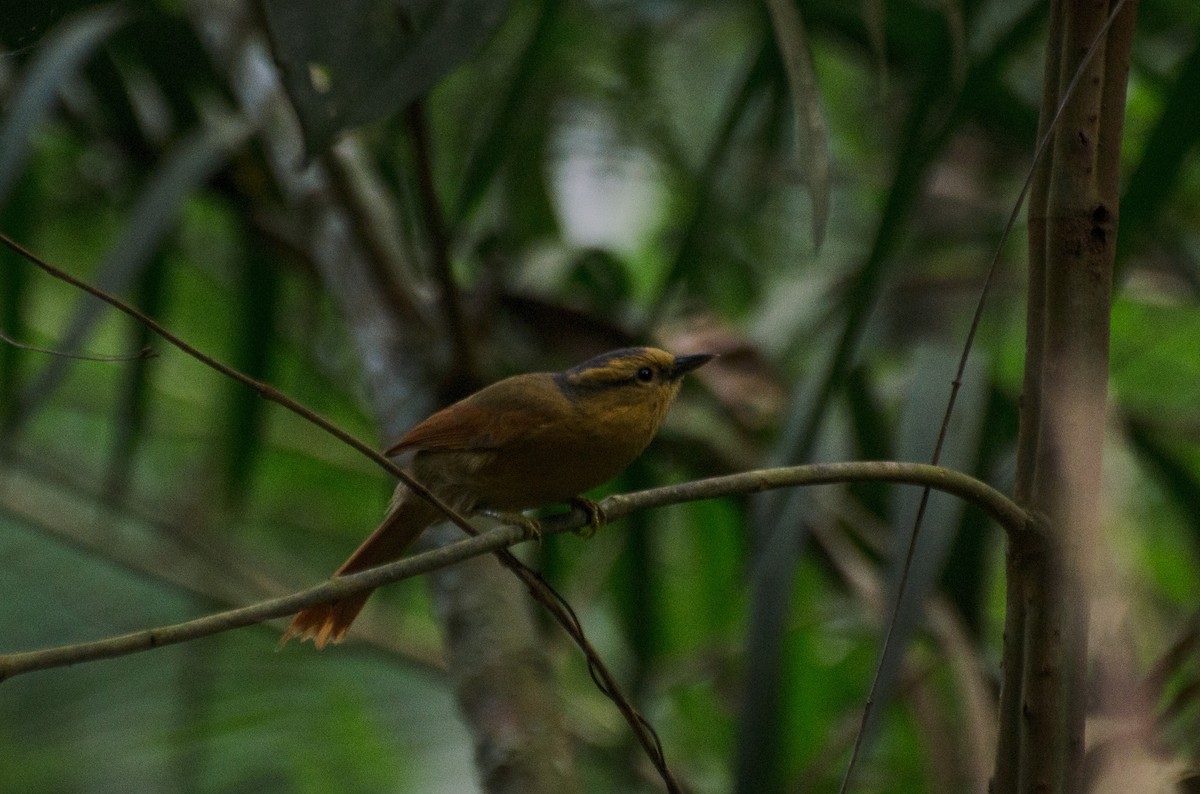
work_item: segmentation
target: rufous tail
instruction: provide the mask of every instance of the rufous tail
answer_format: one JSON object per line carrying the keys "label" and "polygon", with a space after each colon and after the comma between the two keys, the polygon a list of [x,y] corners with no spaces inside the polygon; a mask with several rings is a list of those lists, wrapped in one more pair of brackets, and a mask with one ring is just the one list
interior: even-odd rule
{"label": "rufous tail", "polygon": [[[441,512],[412,492],[403,492],[385,519],[333,575],[338,576],[349,574],[399,559],[426,527],[438,520]],[[329,642],[340,643],[373,591],[368,590],[336,601],[307,608],[296,614],[279,642],[281,647],[294,637],[304,640],[311,639],[318,649],[323,649]]]}

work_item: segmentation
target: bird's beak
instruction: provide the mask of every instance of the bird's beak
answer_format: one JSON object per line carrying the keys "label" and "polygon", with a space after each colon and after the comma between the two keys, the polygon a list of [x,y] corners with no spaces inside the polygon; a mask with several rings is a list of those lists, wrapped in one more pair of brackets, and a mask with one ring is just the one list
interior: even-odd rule
{"label": "bird's beak", "polygon": [[716,355],[704,353],[684,356],[676,356],[671,372],[672,377],[678,379],[688,372],[698,368],[716,357]]}

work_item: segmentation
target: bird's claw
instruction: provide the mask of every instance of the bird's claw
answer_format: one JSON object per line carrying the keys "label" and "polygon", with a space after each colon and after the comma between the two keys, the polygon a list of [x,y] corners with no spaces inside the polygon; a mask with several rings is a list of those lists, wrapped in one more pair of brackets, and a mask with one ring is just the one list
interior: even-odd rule
{"label": "bird's claw", "polygon": [[528,535],[535,539],[540,547],[543,539],[543,535],[540,523],[535,519],[524,516],[519,516],[522,520],[518,522],[518,525],[523,527]]}
{"label": "bird's claw", "polygon": [[540,547],[543,537],[542,528],[538,521],[521,513],[509,512],[481,511],[482,513],[503,523],[518,527],[524,530],[527,536],[536,540]]}
{"label": "bird's claw", "polygon": [[608,522],[607,515],[597,502],[581,497],[575,497],[570,500],[571,506],[582,511],[588,518],[587,524],[575,530],[575,534],[586,539],[593,537],[598,529]]}

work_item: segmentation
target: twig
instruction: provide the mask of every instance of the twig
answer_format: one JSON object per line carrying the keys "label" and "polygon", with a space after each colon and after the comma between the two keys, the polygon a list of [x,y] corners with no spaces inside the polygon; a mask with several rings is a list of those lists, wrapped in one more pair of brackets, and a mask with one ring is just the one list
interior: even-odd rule
{"label": "twig", "polygon": [[319,414],[287,396],[270,385],[252,378],[204,353],[178,337],[144,313],[112,295],[50,264],[0,232],[0,242],[51,276],[98,298],[141,323],[169,343],[206,366],[256,391],[260,395],[317,426],[364,455],[406,484],[405,485],[439,509],[447,518],[469,534],[476,532],[464,518],[445,504],[407,472],[375,449]]}
{"label": "twig", "polygon": [[[168,342],[203,364],[253,389],[261,395],[314,424],[365,455],[402,481],[413,491],[432,504],[467,534],[478,537],[479,533],[460,515],[446,505],[428,489],[388,458],[340,427],[272,387],[220,362],[185,342],[139,310],[110,294],[67,273],[43,260],[0,232],[0,241],[51,276],[93,295],[138,321]],[[503,563],[522,579],[532,596],[546,607],[583,652],[602,692],[616,704],[645,749],[671,794],[682,791],[666,765],[660,742],[649,725],[628,700],[584,634],[581,625],[562,597],[538,575],[500,544],[492,549]],[[133,634],[75,648],[77,652],[92,654],[86,659],[99,659],[193,639],[187,623],[172,627]],[[312,604],[334,600],[348,594],[340,588],[310,602],[288,599],[272,600],[270,615],[255,619],[249,607],[209,618],[216,622],[206,628],[212,633],[291,613]],[[50,657],[68,659],[57,664],[69,664],[73,655],[62,649],[50,649]],[[273,611],[280,602],[288,606],[281,613]],[[345,580],[335,580],[332,584],[344,587]],[[0,682],[7,676],[0,665]]]}
{"label": "twig", "polygon": [[28,672],[117,657],[201,638],[288,615],[307,607],[339,599],[401,579],[412,577],[461,560],[487,553],[523,538],[521,528],[505,526],[441,548],[356,574],[333,578],[320,585],[286,596],[264,600],[247,606],[172,625],[120,635],[102,640],[35,651],[0,655],[0,681]]}
{"label": "twig", "polygon": [[[339,599],[497,551],[530,538],[522,526],[504,525],[439,548],[354,574],[336,578],[300,592],[181,623],[92,642],[0,656],[0,681],[23,673],[121,656],[191,640],[289,615],[301,609]],[[601,501],[599,506],[610,521],[640,510],[706,499],[745,494],[783,487],[830,484],[869,480],[921,485],[961,497],[983,510],[1010,533],[1028,530],[1033,525],[1030,516],[1000,492],[964,474],[926,464],[868,461],[763,469],[611,496]],[[585,527],[589,519],[581,509],[544,518],[540,523],[543,537]]]}
{"label": "twig", "polygon": [[421,100],[413,102],[406,113],[406,117],[413,143],[416,174],[432,261],[433,274],[439,286],[441,307],[445,315],[445,324],[452,341],[455,362],[454,371],[473,379],[477,372],[474,350],[470,342],[458,289],[453,275],[450,253],[450,243],[446,223],[434,182],[432,161],[433,155],[426,116]]}
{"label": "twig", "polygon": [[[936,465],[939,461],[957,397],[978,329],[981,324],[984,307],[1008,237],[1017,220],[1036,175],[1036,167],[1052,138],[1067,102],[1090,61],[1126,1],[1118,0],[1107,20],[1096,36],[1067,87],[1052,119],[1038,143],[1024,183],[997,244],[979,296],[955,376],[930,464]],[[873,708],[885,658],[890,646],[907,586],[919,533],[930,496],[930,488],[926,487],[922,494],[911,533],[892,611],[885,633],[880,653],[864,707],[860,725],[839,791],[843,794],[848,790]]]}
{"label": "twig", "polygon": [[157,357],[157,353],[148,346],[143,348],[137,353],[121,355],[103,355],[63,351],[31,345],[20,342],[0,331],[0,341],[19,349],[68,359],[105,363],[121,363]]}
{"label": "twig", "polygon": [[600,504],[607,516],[614,518],[638,510],[680,502],[747,494],[785,487],[869,481],[922,485],[960,497],[983,510],[1011,535],[1033,529],[1032,517],[1012,500],[996,489],[966,474],[927,464],[887,461],[854,461],[762,469],[693,481],[676,485],[609,497]]}
{"label": "twig", "polygon": [[[587,639],[578,620],[563,598],[538,575],[504,548],[524,538],[524,532],[514,527],[479,535],[475,529],[396,464],[338,426],[271,387],[221,363],[180,339],[143,313],[119,299],[56,268],[0,233],[0,241],[53,277],[92,294],[140,322],[185,353],[318,426],[370,458],[437,507],[472,538],[432,552],[358,574],[337,579],[293,595],[183,623],[94,642],[0,657],[0,680],[28,671],[113,657],[185,641],[287,615],[305,607],[338,599],[491,551],[523,580],[536,600],[545,605],[585,654],[596,685],[620,708],[671,792],[682,791],[665,764],[661,744],[646,720],[636,711]],[[683,501],[759,491],[791,485],[829,483],[868,479],[923,484],[961,496],[982,507],[1010,532],[1018,531],[1030,523],[1023,511],[999,492],[968,476],[931,466],[885,462],[863,462],[807,466],[750,472],[609,498],[602,505],[607,515],[614,518],[636,509]],[[582,526],[582,518],[573,518],[543,529],[547,532]]]}

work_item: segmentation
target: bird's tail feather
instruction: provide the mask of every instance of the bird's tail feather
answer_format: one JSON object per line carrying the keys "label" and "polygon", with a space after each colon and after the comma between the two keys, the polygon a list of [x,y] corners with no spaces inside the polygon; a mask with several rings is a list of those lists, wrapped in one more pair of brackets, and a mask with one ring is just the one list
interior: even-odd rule
{"label": "bird's tail feather", "polygon": [[[438,520],[440,512],[425,500],[405,490],[395,502],[392,509],[384,520],[333,575],[340,576],[360,571],[399,559],[426,527]],[[311,639],[318,649],[324,648],[329,642],[340,643],[373,591],[368,590],[336,601],[307,608],[296,614],[281,638],[281,646],[294,637],[304,640]]]}

